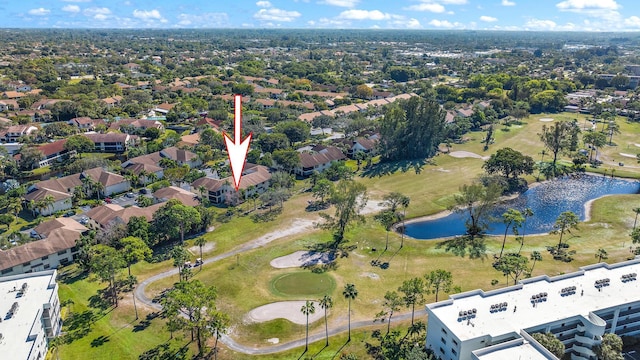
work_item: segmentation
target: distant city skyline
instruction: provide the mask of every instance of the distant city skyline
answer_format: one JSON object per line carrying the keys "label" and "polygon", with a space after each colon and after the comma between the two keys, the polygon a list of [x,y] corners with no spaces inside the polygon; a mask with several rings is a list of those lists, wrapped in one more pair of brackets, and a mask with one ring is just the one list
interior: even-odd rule
{"label": "distant city skyline", "polygon": [[4,16],[0,21],[0,27],[7,28],[248,28],[319,28],[448,29],[556,31],[640,31],[640,4],[635,0],[404,0],[397,1],[363,0],[241,0],[230,1],[208,0],[32,0],[24,1],[0,0],[0,8]]}

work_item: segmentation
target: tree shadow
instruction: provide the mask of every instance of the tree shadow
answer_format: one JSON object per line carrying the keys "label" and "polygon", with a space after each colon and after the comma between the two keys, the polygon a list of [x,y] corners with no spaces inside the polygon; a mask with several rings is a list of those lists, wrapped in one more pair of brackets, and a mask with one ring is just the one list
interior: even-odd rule
{"label": "tree shadow", "polygon": [[317,356],[329,346],[325,343],[325,345],[316,353],[312,356],[311,357],[312,359],[316,357]]}
{"label": "tree shadow", "polygon": [[311,212],[325,210],[329,208],[331,204],[327,201],[321,201],[317,200],[319,201],[308,201],[308,204],[305,209],[306,212]]}
{"label": "tree shadow", "polygon": [[86,279],[88,276],[88,272],[85,272],[78,268],[77,268],[73,270],[67,269],[62,272],[58,274],[58,281],[60,281],[65,284],[72,284],[78,281]]}
{"label": "tree shadow", "polygon": [[184,346],[177,349],[172,342],[165,342],[167,343],[160,344],[148,350],[141,354],[138,358],[140,360],[157,360],[164,359],[187,360],[188,344]]}
{"label": "tree shadow", "polygon": [[333,359],[332,360],[336,358],[346,346],[350,341],[349,338],[336,352],[331,359]]}
{"label": "tree shadow", "polygon": [[361,173],[360,177],[367,177],[371,178],[375,177],[379,177],[392,174],[398,171],[405,172],[413,169],[416,174],[420,174],[423,168],[426,164],[432,163],[432,160],[422,159],[416,159],[412,160],[407,160],[391,162],[381,162],[377,164],[371,166],[367,168]]}
{"label": "tree shadow", "polygon": [[106,310],[112,305],[111,296],[110,292],[111,292],[110,288],[103,289],[99,290],[98,289],[98,293],[89,297],[89,307],[102,310]]}
{"label": "tree shadow", "polygon": [[468,235],[461,236],[457,236],[440,242],[436,245],[437,250],[444,247],[446,252],[450,252],[457,256],[464,257],[468,254],[470,259],[483,259],[487,258],[486,251],[486,246],[483,236],[478,236],[472,237]]}
{"label": "tree shadow", "polygon": [[142,320],[137,324],[133,327],[133,332],[138,332],[143,331],[151,325],[151,321],[156,318],[160,316],[160,312],[154,312],[147,314],[147,315],[144,320]]}
{"label": "tree shadow", "polygon": [[91,341],[91,347],[98,347],[103,345],[107,342],[109,341],[109,337],[107,336],[102,335],[96,338]]}
{"label": "tree shadow", "polygon": [[260,223],[269,222],[275,220],[282,212],[282,208],[280,207],[276,207],[264,212],[260,213],[256,213],[252,215],[251,216],[252,221],[255,223]]}
{"label": "tree shadow", "polygon": [[91,310],[87,310],[80,313],[73,313],[64,321],[65,333],[63,342],[68,344],[74,341],[83,338],[90,333],[92,324],[98,319],[98,315]]}

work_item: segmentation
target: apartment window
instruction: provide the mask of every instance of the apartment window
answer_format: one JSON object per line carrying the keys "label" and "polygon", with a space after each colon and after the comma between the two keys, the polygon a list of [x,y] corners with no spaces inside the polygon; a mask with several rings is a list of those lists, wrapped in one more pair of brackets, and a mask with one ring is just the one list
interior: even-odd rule
{"label": "apartment window", "polygon": [[442,354],[446,353],[445,352],[443,348],[441,346],[439,349]]}
{"label": "apartment window", "polygon": [[44,267],[44,269],[49,269],[50,268],[50,264],[45,264]]}
{"label": "apartment window", "polygon": [[45,260],[49,259],[48,258],[48,256],[44,256],[40,259]]}
{"label": "apartment window", "polygon": [[27,263],[23,263],[22,266],[25,267],[26,267],[30,266],[31,262],[25,262]]}
{"label": "apartment window", "polygon": [[60,251],[56,254],[61,255],[62,255],[66,254],[67,250],[63,250],[61,251]]}
{"label": "apartment window", "polygon": [[441,328],[441,331],[445,334],[447,334],[447,331],[443,328]]}
{"label": "apartment window", "polygon": [[452,340],[455,345],[458,346],[458,342],[454,339]]}
{"label": "apartment window", "polygon": [[5,269],[0,272],[3,276],[4,275],[13,271],[13,267]]}
{"label": "apartment window", "polygon": [[457,351],[453,348],[451,348],[451,352],[455,355],[457,355]]}
{"label": "apartment window", "polygon": [[441,337],[441,342],[444,344],[446,344],[446,340],[445,339]]}

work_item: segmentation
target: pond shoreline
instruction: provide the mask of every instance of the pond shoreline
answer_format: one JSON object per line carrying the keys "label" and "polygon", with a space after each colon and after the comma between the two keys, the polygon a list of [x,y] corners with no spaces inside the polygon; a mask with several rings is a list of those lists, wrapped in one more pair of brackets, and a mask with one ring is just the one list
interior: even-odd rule
{"label": "pond shoreline", "polygon": [[[396,223],[392,228],[396,233],[401,233],[403,226],[419,223],[442,219],[454,213],[450,210],[444,210],[433,214],[408,219],[403,222]],[[609,196],[618,194],[607,194],[587,201],[583,204],[584,210],[584,218],[580,222],[586,223],[591,221],[593,203],[597,200]],[[452,238],[463,235],[463,234],[444,237],[424,239],[412,237],[412,236],[405,234],[406,237],[416,240],[443,240]],[[499,203],[517,198],[523,193],[518,193],[507,196],[501,197]],[[543,184],[555,180],[553,179],[531,183],[527,190],[537,187]],[[619,177],[609,177],[606,179],[613,179],[631,182],[636,182],[636,180]],[[591,174],[581,174],[580,177],[587,176],[595,178],[603,178],[602,176]],[[525,235],[531,235],[535,236],[540,235],[548,235],[550,232],[543,232],[539,233],[528,233]],[[485,236],[502,236],[498,234],[485,234]]]}

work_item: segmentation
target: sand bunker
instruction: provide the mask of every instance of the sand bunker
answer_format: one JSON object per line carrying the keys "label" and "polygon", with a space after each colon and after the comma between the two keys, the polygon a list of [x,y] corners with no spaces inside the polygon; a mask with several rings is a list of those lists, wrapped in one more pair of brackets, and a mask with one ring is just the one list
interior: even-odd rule
{"label": "sand bunker", "polygon": [[555,120],[552,118],[540,118],[539,121],[546,122],[551,122]]}
{"label": "sand bunker", "polygon": [[624,153],[619,153],[621,156],[631,158],[636,158],[637,156],[632,154]]}
{"label": "sand bunker", "polygon": [[485,160],[490,158],[487,156],[484,157],[478,154],[472,152],[464,151],[455,151],[450,153],[449,154],[449,155],[455,158],[476,158]]}
{"label": "sand bunker", "polygon": [[[306,325],[306,316],[300,310],[305,303],[305,301],[283,301],[264,305],[254,309],[249,312],[246,317],[250,322],[264,322],[280,318],[285,319],[297,324],[302,325]],[[309,324],[323,318],[324,313],[317,302],[314,302],[314,306],[316,310],[314,314],[309,314]]]}
{"label": "sand bunker", "polygon": [[281,257],[273,259],[270,263],[271,266],[275,268],[289,268],[296,267],[311,266],[321,264],[328,264],[334,260],[334,256],[330,254],[326,253],[320,253],[305,251],[298,251],[291,254]]}

